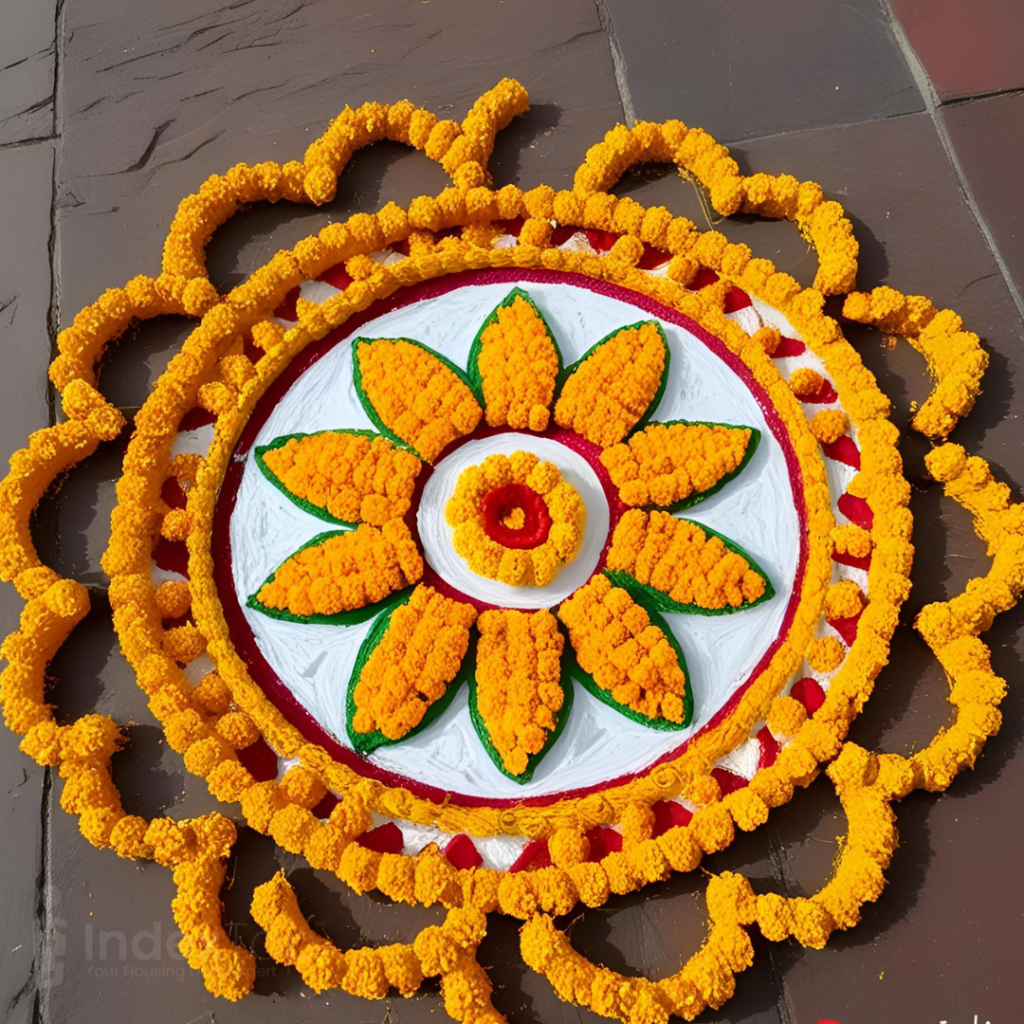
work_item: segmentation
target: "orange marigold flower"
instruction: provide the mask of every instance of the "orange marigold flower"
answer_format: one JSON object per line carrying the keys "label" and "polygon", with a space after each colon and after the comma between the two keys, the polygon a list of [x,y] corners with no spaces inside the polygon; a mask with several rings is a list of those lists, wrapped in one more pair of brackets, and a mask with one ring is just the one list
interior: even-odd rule
{"label": "orange marigold flower", "polygon": [[832,444],[847,432],[849,421],[847,414],[842,409],[824,409],[815,414],[809,425],[812,435],[823,444]]}
{"label": "orange marigold flower", "polygon": [[564,697],[560,682],[563,638],[554,615],[547,609],[532,613],[509,610],[495,610],[482,613],[478,621],[479,639],[476,668],[476,706],[492,743],[509,773],[518,777],[527,771],[529,756],[540,753],[556,725],[556,715],[562,708]]}
{"label": "orange marigold flower", "polygon": [[836,552],[858,558],[866,558],[871,554],[872,548],[871,534],[861,527],[851,524],[846,524],[832,528],[830,535]]}
{"label": "orange marigold flower", "polygon": [[352,721],[355,732],[366,734],[379,730],[390,740],[400,739],[421,722],[428,707],[445,694],[448,685],[458,673],[469,645],[469,629],[477,617],[473,606],[442,596],[429,587],[419,586],[413,592],[409,602],[394,609],[386,632],[367,660],[354,691],[356,711]]}
{"label": "orange marigold flower", "polygon": [[686,680],[675,650],[660,628],[652,624],[646,611],[623,590],[613,586],[606,576],[597,575],[560,606],[558,616],[566,624],[580,666],[619,703],[650,718],[663,718],[672,722],[682,722],[685,712],[684,700]]}
{"label": "orange marigold flower", "polygon": [[609,447],[621,441],[646,413],[657,395],[665,372],[667,347],[661,328],[656,322],[649,321],[620,330],[593,348],[575,368],[564,385],[555,409],[555,419],[560,426],[572,429],[600,447]]}
{"label": "orange marigold flower", "polygon": [[665,424],[651,424],[625,442],[606,449],[600,456],[625,504],[635,507],[647,505],[669,506],[712,488],[740,467],[750,444],[752,432],[749,428],[723,426],[715,424],[678,422]]}
{"label": "orange marigold flower", "polygon": [[517,429],[544,430],[548,425],[559,365],[558,354],[545,323],[531,302],[521,294],[514,293],[514,298],[501,304],[480,333],[477,363],[485,402],[487,423],[491,426],[507,425]]}
{"label": "orange marigold flower", "polygon": [[395,447],[387,438],[342,431],[327,431],[302,437],[291,437],[282,447],[260,448],[257,456],[289,493],[344,522],[364,522],[379,526],[406,514],[422,463],[413,453]]}
{"label": "orange marigold flower", "polygon": [[793,372],[789,379],[790,386],[794,394],[800,398],[808,398],[818,394],[824,383],[824,377],[814,369],[807,367],[800,367]]}
{"label": "orange marigold flower", "polygon": [[861,612],[865,605],[864,597],[857,583],[851,580],[840,580],[830,586],[826,596],[826,615],[831,619],[853,618]]}
{"label": "orange marigold flower", "polygon": [[355,343],[355,357],[358,369],[358,384],[372,407],[372,413],[386,429],[409,444],[427,461],[433,461],[449,443],[475,429],[483,414],[470,389],[454,370],[430,351],[407,340],[382,340],[368,341],[361,339]]}
{"label": "orange marigold flower", "polygon": [[[574,487],[563,479],[557,467],[528,452],[516,452],[509,456],[498,454],[489,456],[479,465],[466,467],[459,476],[455,492],[446,505],[446,521],[454,527],[453,542],[455,549],[479,575],[515,586],[542,586],[550,582],[562,567],[574,558],[580,547],[587,510]],[[551,522],[546,539],[531,547],[508,547],[488,534],[483,501],[491,492],[513,483],[524,484],[542,498]],[[506,525],[511,529],[518,529],[514,511]]]}
{"label": "orange marigold flower", "polygon": [[302,549],[281,565],[257,593],[256,600],[267,608],[285,611],[295,616],[332,615],[381,601],[392,593],[416,582],[422,574],[423,564],[407,526],[400,520],[391,520],[381,529],[364,524],[355,530],[332,534],[325,540]]}
{"label": "orange marigold flower", "polygon": [[812,641],[807,650],[806,657],[809,664],[815,671],[824,674],[830,673],[839,667],[845,656],[845,646],[837,637],[829,636],[822,638],[818,638]]}
{"label": "orange marigold flower", "polygon": [[713,611],[738,606],[758,599],[765,593],[767,582],[744,557],[726,547],[722,539],[701,529],[697,524],[676,518],[667,513],[632,510],[624,515],[615,531],[607,562],[608,569],[627,572],[640,582],[666,594],[679,603]]}

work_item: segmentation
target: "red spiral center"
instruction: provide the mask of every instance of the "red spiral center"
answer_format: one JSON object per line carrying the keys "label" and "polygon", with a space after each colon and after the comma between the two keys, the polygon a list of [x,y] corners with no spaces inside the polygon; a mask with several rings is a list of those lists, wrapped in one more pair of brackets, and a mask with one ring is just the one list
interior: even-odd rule
{"label": "red spiral center", "polygon": [[[507,548],[520,549],[531,549],[543,544],[547,539],[552,522],[545,500],[540,494],[524,483],[514,482],[491,490],[482,500],[481,507],[484,519],[484,529],[489,538]],[[521,510],[524,516],[523,525],[519,528],[511,528],[503,522],[517,510]]]}

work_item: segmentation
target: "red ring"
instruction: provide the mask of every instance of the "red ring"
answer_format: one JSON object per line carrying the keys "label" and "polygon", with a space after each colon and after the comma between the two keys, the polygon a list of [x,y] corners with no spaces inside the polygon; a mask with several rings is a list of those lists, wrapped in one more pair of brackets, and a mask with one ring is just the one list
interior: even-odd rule
{"label": "red ring", "polygon": [[[483,497],[481,504],[485,532],[490,539],[507,548],[514,549],[532,549],[541,545],[547,540],[552,523],[551,516],[544,498],[525,483],[513,482],[492,490]],[[521,528],[511,528],[502,521],[516,510],[521,510],[526,518]]]}

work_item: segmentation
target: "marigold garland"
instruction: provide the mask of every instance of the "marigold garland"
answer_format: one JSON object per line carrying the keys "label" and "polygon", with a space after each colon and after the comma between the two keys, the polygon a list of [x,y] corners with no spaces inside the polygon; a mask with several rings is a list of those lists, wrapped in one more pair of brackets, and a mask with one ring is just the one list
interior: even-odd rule
{"label": "marigold garland", "polygon": [[[42,691],[47,663],[89,606],[85,589],[41,564],[30,540],[29,515],[51,480],[121,431],[123,417],[95,389],[95,365],[104,348],[134,320],[182,312],[204,319],[136,419],[104,564],[112,578],[110,598],[122,646],[172,744],[221,800],[241,802],[247,822],[362,892],[374,887],[401,901],[467,906],[412,944],[423,974],[442,974],[446,1008],[457,1020],[497,1020],[486,976],[474,958],[484,913],[498,909],[524,918],[524,959],[549,976],[562,996],[640,1023],[721,1005],[752,954],[744,930],[756,922],[767,939],[821,946],[832,930],[856,924],[861,903],[878,897],[895,843],[891,804],[916,786],[943,790],[997,729],[1005,682],[994,675],[980,633],[1019,598],[1024,577],[1024,516],[982,461],[948,445],[929,457],[929,469],[971,513],[994,558],[991,573],[953,600],[926,607],[916,623],[951,677],[958,721],[910,760],[840,745],[850,718],[870,692],[908,585],[910,519],[885,398],[821,311],[821,296],[852,289],[858,252],[849,222],[817,185],[782,176],[742,176],[724,146],[679,122],[616,129],[589,152],[572,192],[486,188],[486,164],[496,131],[527,106],[524,89],[508,79],[478,101],[461,127],[405,103],[346,110],[307,152],[305,163],[240,165],[182,202],[165,246],[163,273],[108,292],[60,335],[51,377],[61,392],[67,422],[35,433],[0,486],[0,571],[27,601],[19,629],[4,642],[0,691],[6,723],[24,736],[22,749],[66,779],[61,799],[90,841],[127,857],[151,857],[173,869],[179,890],[174,909],[184,952],[213,993],[236,999],[252,985],[252,955],[232,945],[221,925],[217,895],[235,831],[220,815],[180,822],[124,814],[108,766],[123,737],[112,721],[96,714],[58,726]],[[371,827],[370,805],[398,812],[404,798],[338,775],[332,762],[275,719],[275,712],[238,671],[216,627],[216,594],[209,584],[209,504],[234,437],[259,394],[302,346],[374,299],[424,276],[417,259],[434,260],[426,276],[469,267],[539,265],[609,277],[701,318],[747,361],[792,428],[801,414],[771,375],[768,347],[746,348],[746,337],[714,307],[729,286],[742,287],[785,313],[820,359],[856,424],[864,461],[851,490],[873,513],[872,527],[832,526],[820,461],[799,447],[812,535],[829,538],[807,563],[822,604],[830,551],[870,561],[868,595],[857,636],[813,717],[797,714],[790,696],[771,701],[768,725],[787,739],[776,763],[724,798],[700,770],[635,789],[619,810],[625,847],[589,864],[581,830],[591,820],[582,808],[566,817],[551,812],[553,866],[519,875],[455,869],[431,846],[414,856],[375,853],[354,841]],[[579,900],[595,906],[675,870],[690,870],[743,829],[755,827],[831,758],[830,774],[846,810],[851,830],[835,876],[815,898],[754,896],[747,882],[728,875],[712,880],[707,896],[713,926],[707,944],[674,979],[653,983],[598,971],[572,953],[545,915],[566,913]],[[356,148],[386,137],[421,148],[453,174],[457,188],[330,227],[273,260],[221,302],[206,277],[204,248],[213,231],[241,206],[261,199],[323,202],[333,196],[337,175]],[[708,188],[716,211],[790,218],[813,240],[821,260],[815,290],[807,290],[715,232],[702,235],[686,220],[607,193],[627,167],[644,160],[672,160]],[[925,352],[940,382],[915,419],[916,428],[943,438],[972,405],[987,358],[953,313],[936,314],[927,301],[878,290],[847,298],[846,315],[905,335]],[[316,988],[342,981],[342,955],[305,926],[280,882],[259,910],[268,933],[281,917],[279,952]],[[394,269],[352,266],[353,285],[319,307],[302,302],[297,326],[286,332],[265,317],[298,281],[407,237],[412,258]],[[190,543],[195,634],[185,630],[168,653],[161,621],[187,606],[180,589],[156,588],[149,577],[149,556],[155,529]],[[384,984],[412,992],[419,978],[406,946],[344,954],[350,991],[377,998]],[[254,722],[278,751],[299,754],[307,774],[258,784],[233,753],[251,740]],[[167,458],[177,423],[196,399],[220,417],[216,442],[201,462]],[[518,217],[528,219],[516,250],[486,251],[455,238],[435,245],[427,232]],[[567,254],[548,248],[550,219],[624,235],[607,258]],[[649,802],[686,786],[700,806],[691,822],[651,839]],[[671,252],[668,277],[656,282],[637,270],[638,241]],[[177,661],[193,659],[205,637],[220,671],[192,688]],[[308,809],[326,779],[342,783],[345,797],[324,823]],[[188,514],[169,516],[159,492],[168,477],[188,485]],[[705,297],[681,292],[701,264],[717,272],[722,285]],[[817,613],[796,622],[789,672],[811,636]],[[248,329],[262,354],[251,370],[241,360],[240,335]],[[480,413],[464,402],[457,406],[451,430]],[[833,417],[814,432],[826,445],[839,426]],[[836,612],[852,608],[845,590],[832,600]],[[604,440],[621,411],[593,430]],[[414,412],[402,424],[415,437]]]}

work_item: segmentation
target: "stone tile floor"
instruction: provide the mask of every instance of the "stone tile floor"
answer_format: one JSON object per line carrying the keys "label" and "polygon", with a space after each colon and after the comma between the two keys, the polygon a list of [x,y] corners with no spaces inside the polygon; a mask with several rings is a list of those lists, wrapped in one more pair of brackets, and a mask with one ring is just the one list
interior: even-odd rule
{"label": "stone tile floor", "polygon": [[[233,162],[296,156],[345,103],[406,98],[458,118],[479,93],[507,74],[531,90],[532,112],[502,134],[492,164],[498,183],[565,185],[588,147],[619,119],[679,117],[730,144],[742,167],[817,179],[851,214],[862,248],[861,288],[887,282],[958,310],[993,354],[983,403],[955,436],[1017,486],[1024,478],[1019,422],[1024,364],[1024,199],[1018,184],[1024,114],[1021,6],[1013,0],[853,0],[849,3],[659,0],[405,0],[387,5],[319,0],[184,0],[172,6],[107,0],[10,0],[0,18],[0,449],[8,453],[55,414],[44,378],[55,331],[103,289],[158,266],[160,244],[178,199]],[[890,887],[857,928],[817,953],[755,940],[757,958],[724,1011],[700,1019],[765,1024],[801,1024],[825,1018],[852,1024],[1019,1020],[1024,891],[1018,855],[1023,784],[1020,611],[1000,619],[990,634],[997,669],[1011,681],[1003,729],[976,769],[940,798],[915,793],[898,809],[902,843],[889,874]],[[429,1021],[444,1015],[436,993],[385,1005],[305,991],[296,974],[263,961],[255,995],[236,1007],[214,1001],[174,956],[170,874],[92,850],[57,804],[60,785],[21,756],[9,732],[0,734],[0,1013],[8,1024],[127,1021]],[[35,538],[53,565],[94,587],[94,610],[53,665],[54,701],[69,715],[96,708],[139,723],[117,765],[117,782],[137,813],[202,814],[212,803],[165,747],[117,650],[98,568],[121,450],[112,444],[75,472],[39,510]],[[209,253],[216,283],[222,289],[330,219],[439,188],[441,171],[418,154],[382,147],[356,157],[330,207],[254,209],[217,234]],[[573,933],[580,950],[614,968],[656,975],[672,971],[703,938],[701,881],[681,878],[586,914]],[[316,920],[340,945],[407,938],[436,914],[359,898],[275,852],[270,841],[246,833],[227,907],[242,939],[261,950],[244,904],[250,889],[283,863]],[[707,867],[743,869],[764,889],[810,893],[826,879],[844,822],[827,785],[820,782]],[[852,738],[867,746],[907,753],[946,721],[946,682],[912,636],[904,636]],[[919,560],[908,617],[925,602],[955,592],[987,563],[965,517],[923,482],[921,442],[908,438],[904,453],[915,490],[916,537],[935,556]],[[499,987],[495,1002],[514,1024],[598,1019],[557,1002],[546,983],[519,965],[515,922],[499,919],[482,952]],[[137,407],[189,325],[169,319],[143,327],[107,359],[103,386],[125,408]],[[850,329],[904,421],[927,387],[914,353]],[[807,283],[814,264],[805,244],[786,225],[740,222],[723,228]],[[672,175],[632,175],[618,189],[704,221],[695,191]],[[19,602],[7,587],[0,592],[0,626],[14,628]],[[116,939],[101,953],[100,931],[125,935],[123,956]]]}

